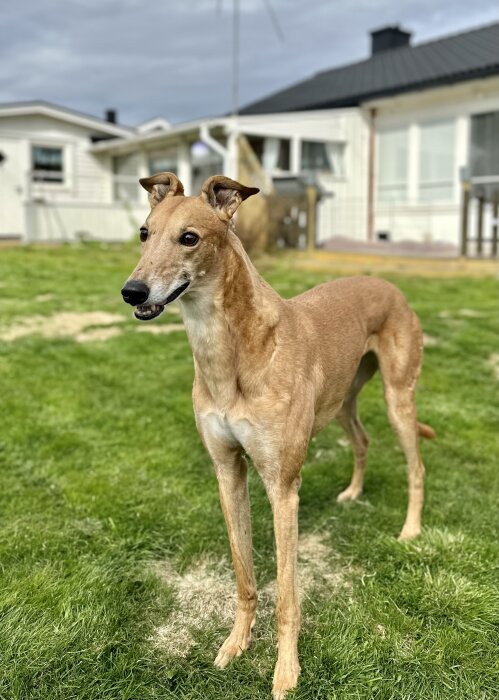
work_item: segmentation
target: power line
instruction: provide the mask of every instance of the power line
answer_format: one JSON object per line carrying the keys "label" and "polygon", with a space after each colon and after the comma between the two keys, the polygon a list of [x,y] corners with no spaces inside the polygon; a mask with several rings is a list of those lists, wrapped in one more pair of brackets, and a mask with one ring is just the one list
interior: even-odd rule
{"label": "power line", "polygon": [[285,41],[285,37],[281,27],[276,13],[272,5],[271,0],[263,0],[265,6],[270,17],[274,30],[276,34],[283,43]]}

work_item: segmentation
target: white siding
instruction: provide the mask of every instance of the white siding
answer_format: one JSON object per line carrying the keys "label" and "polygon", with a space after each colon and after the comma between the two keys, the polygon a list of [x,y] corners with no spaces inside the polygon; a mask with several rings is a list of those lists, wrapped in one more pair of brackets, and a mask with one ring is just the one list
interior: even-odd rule
{"label": "white siding", "polygon": [[[0,236],[15,233],[28,238],[27,230],[31,239],[40,240],[56,239],[71,240],[82,234],[102,239],[128,239],[136,229],[135,222],[142,223],[147,209],[145,201],[133,209],[113,202],[112,165],[110,156],[93,154],[90,150],[92,135],[99,135],[98,131],[43,115],[27,115],[14,117],[0,117],[0,150],[8,157],[0,167],[0,196],[2,205],[0,215]],[[32,145],[62,147],[64,160],[64,183],[32,182],[30,175],[31,165],[31,149]]]}
{"label": "white siding", "polygon": [[[45,116],[21,116],[17,117],[0,117],[0,135],[4,134],[27,141],[28,145],[42,145],[62,147],[64,151],[65,170],[66,180],[63,185],[48,183],[33,183],[33,195],[51,196],[61,201],[110,201],[108,183],[110,175],[108,168],[88,150],[91,144],[90,138],[93,132],[83,127]],[[29,160],[25,165],[28,170],[31,166]],[[27,179],[27,171],[23,176]]]}
{"label": "white siding", "polygon": [[[460,230],[461,190],[460,172],[468,163],[469,139],[469,127],[471,115],[499,109],[499,78],[493,77],[452,86],[439,88],[374,102],[365,108],[376,108],[376,128],[378,135],[376,142],[377,161],[378,165],[376,181],[379,182],[379,157],[380,143],[379,134],[387,131],[408,130],[407,196],[405,201],[384,202],[377,196],[375,208],[375,232],[388,231],[393,242],[408,241],[459,245]],[[451,196],[432,201],[422,196],[421,180],[426,176],[421,164],[421,147],[424,143],[425,129],[432,125],[445,124],[452,138],[454,146]]]}
{"label": "white siding", "polygon": [[358,109],[340,109],[256,116],[241,116],[238,121],[238,129],[246,134],[291,138],[291,170],[294,175],[299,175],[300,143],[304,140],[340,142],[345,144],[345,173],[343,177],[321,174],[319,180],[327,196],[319,203],[317,240],[322,243],[333,237],[345,237],[365,241],[367,233],[367,165],[368,127],[363,114]]}
{"label": "white siding", "polygon": [[138,235],[139,227],[143,224],[148,212],[148,207],[125,207],[119,204],[98,203],[88,204],[72,202],[61,202],[57,204],[52,204],[48,202],[36,202],[28,206],[28,215],[30,222],[30,242],[40,242],[52,240],[72,241],[87,238],[104,241],[124,241]]}
{"label": "white siding", "polygon": [[0,165],[0,234],[19,236],[23,234],[24,226],[23,216],[24,158],[25,144],[18,139],[6,138],[0,131],[0,151],[5,159]]}

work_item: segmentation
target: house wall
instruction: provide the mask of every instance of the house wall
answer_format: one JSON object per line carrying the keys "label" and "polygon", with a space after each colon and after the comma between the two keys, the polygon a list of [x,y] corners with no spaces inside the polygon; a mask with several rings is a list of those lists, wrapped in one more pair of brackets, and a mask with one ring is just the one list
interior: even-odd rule
{"label": "house wall", "polygon": [[230,177],[237,177],[236,135],[274,137],[290,140],[290,170],[282,175],[302,176],[300,165],[301,142],[304,140],[345,143],[345,172],[341,177],[320,172],[318,180],[325,194],[318,207],[318,225],[317,240],[321,243],[336,235],[365,240],[367,221],[367,162],[368,130],[364,113],[357,109],[343,109],[300,112],[266,115],[243,116],[223,119],[217,122],[199,122],[178,133],[173,129],[150,142],[134,143],[134,139],[110,146],[109,152],[116,154],[141,151],[147,164],[147,152],[154,151],[158,154],[177,148],[179,156],[177,171],[187,195],[200,187],[194,180],[188,146],[192,142],[203,139],[203,128],[207,131],[209,139],[219,139],[227,150],[222,165],[216,166]]}
{"label": "house wall", "polygon": [[273,136],[291,139],[291,174],[300,175],[300,153],[302,140],[343,142],[346,146],[345,155],[345,172],[342,178],[322,173],[317,177],[325,195],[318,208],[317,242],[320,244],[333,237],[344,237],[365,240],[367,227],[367,163],[368,131],[366,115],[356,109],[340,109],[239,117],[237,127],[243,134],[252,135]]}
{"label": "house wall", "polygon": [[[407,195],[403,201],[381,202],[376,188],[374,219],[375,234],[382,231],[389,232],[391,241],[409,241],[450,244],[458,248],[460,232],[461,183],[460,172],[468,164],[471,115],[499,110],[499,77],[471,81],[454,86],[440,87],[365,104],[363,110],[367,117],[370,109],[376,109],[376,183],[379,183],[379,135],[384,130],[407,129],[408,139],[407,182]],[[452,196],[445,201],[421,202],[418,187],[421,166],[420,153],[421,128],[424,124],[451,120],[454,125],[454,155]],[[491,212],[486,210],[485,230],[491,225]]]}
{"label": "house wall", "polygon": [[[113,185],[112,162],[110,156],[92,154],[90,137],[98,131],[44,115],[26,115],[0,118],[0,150],[8,157],[0,167],[0,235],[16,234],[30,240],[71,240],[82,235],[105,240],[121,240],[129,238],[137,227],[136,222],[142,223],[147,210],[146,198],[129,208],[113,201]],[[32,168],[31,149],[33,145],[62,147],[63,151],[64,167],[64,183],[33,182],[30,173]]]}
{"label": "house wall", "polygon": [[0,129],[0,151],[6,159],[0,164],[0,235],[9,236],[22,236],[24,229],[24,214],[23,210],[24,202],[23,192],[24,188],[24,179],[22,175],[24,169],[25,149],[23,144],[19,139],[7,137]]}

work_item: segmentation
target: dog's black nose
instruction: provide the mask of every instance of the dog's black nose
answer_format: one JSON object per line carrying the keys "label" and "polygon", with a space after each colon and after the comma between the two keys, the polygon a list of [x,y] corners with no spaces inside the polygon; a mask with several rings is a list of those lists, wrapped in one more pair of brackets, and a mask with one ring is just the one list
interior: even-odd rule
{"label": "dog's black nose", "polygon": [[144,282],[137,280],[128,280],[125,284],[121,291],[124,301],[130,305],[135,306],[144,303],[148,298],[150,291],[149,287]]}

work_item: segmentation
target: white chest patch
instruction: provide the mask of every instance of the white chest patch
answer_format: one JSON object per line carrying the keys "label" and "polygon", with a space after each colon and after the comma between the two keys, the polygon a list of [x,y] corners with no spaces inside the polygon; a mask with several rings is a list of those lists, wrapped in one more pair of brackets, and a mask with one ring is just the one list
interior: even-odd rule
{"label": "white chest patch", "polygon": [[202,424],[203,430],[214,438],[221,440],[231,445],[240,445],[248,452],[254,428],[246,419],[231,420],[226,416],[213,412],[200,416]]}

